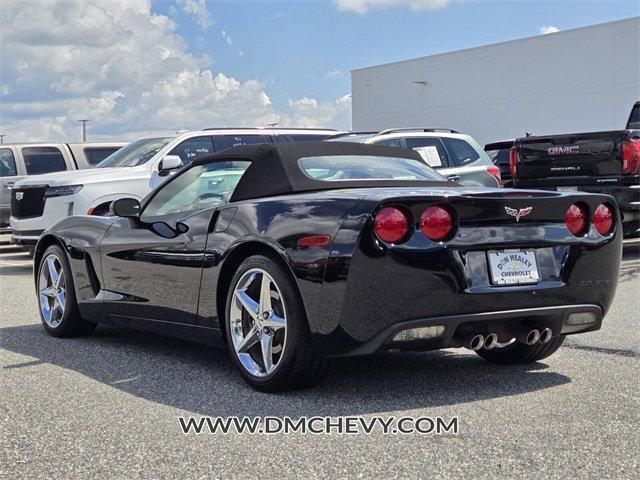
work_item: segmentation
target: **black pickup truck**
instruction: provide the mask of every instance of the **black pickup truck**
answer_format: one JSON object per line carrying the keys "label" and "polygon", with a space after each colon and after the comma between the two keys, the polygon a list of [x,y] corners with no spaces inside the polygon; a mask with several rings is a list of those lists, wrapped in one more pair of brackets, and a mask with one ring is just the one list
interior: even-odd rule
{"label": "black pickup truck", "polygon": [[516,139],[509,155],[509,165],[515,188],[532,188],[552,190],[580,191],[609,194],[615,198],[622,213],[624,235],[637,235],[640,224],[640,101],[634,104],[625,130],[617,131],[531,136]]}

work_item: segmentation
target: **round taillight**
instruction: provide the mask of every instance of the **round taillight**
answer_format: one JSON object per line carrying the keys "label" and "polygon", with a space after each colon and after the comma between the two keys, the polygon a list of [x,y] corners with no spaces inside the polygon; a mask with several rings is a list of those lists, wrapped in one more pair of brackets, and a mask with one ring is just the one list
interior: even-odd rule
{"label": "round taillight", "polygon": [[602,235],[607,235],[611,232],[613,225],[613,213],[611,208],[606,204],[600,204],[596,209],[593,216],[593,223],[596,230]]}
{"label": "round taillight", "polygon": [[568,230],[575,236],[581,236],[585,234],[587,230],[587,216],[586,207],[580,204],[574,204],[570,206],[565,215],[565,223]]}
{"label": "round taillight", "polygon": [[410,223],[407,214],[399,208],[390,206],[379,210],[375,216],[374,221],[374,229],[378,238],[384,242],[389,243],[397,243],[403,241],[408,236]]}
{"label": "round taillight", "polygon": [[435,241],[442,241],[448,238],[451,234],[454,227],[453,218],[450,212],[442,206],[432,205],[425,209],[420,218],[420,230],[428,239]]}

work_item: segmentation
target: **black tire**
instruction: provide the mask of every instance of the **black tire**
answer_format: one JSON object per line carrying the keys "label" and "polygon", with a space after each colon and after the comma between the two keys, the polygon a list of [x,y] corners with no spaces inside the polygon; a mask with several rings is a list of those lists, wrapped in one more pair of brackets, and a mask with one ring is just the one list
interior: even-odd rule
{"label": "black tire", "polygon": [[476,351],[479,356],[490,362],[504,364],[511,364],[532,363],[548,357],[557,351],[563,343],[566,337],[564,334],[553,338],[545,344],[538,343],[533,345],[527,345],[523,343],[516,342],[503,348],[496,348],[489,350],[483,349]]}
{"label": "black tire", "polygon": [[[38,300],[38,310],[45,330],[51,335],[58,338],[73,337],[89,334],[95,330],[96,324],[83,319],[80,314],[76,300],[75,289],[71,269],[66,255],[62,248],[57,245],[51,245],[45,251],[40,260],[38,267],[36,279],[36,285]],[[57,325],[53,326],[47,322],[41,307],[41,300],[39,292],[41,285],[41,277],[42,271],[47,260],[52,254],[58,259],[64,273],[64,285],[66,301],[63,313]]]}
{"label": "black tire", "polygon": [[[254,389],[265,392],[278,392],[306,388],[318,383],[322,380],[329,366],[329,360],[319,353],[312,343],[306,314],[301,295],[291,273],[284,268],[276,256],[267,253],[260,255],[255,255],[244,260],[235,273],[231,281],[226,303],[224,327],[230,356],[246,382]],[[275,370],[266,376],[255,376],[243,366],[235,350],[231,334],[231,307],[236,286],[246,272],[253,269],[260,269],[268,273],[281,292],[286,313],[286,340],[282,355]]]}

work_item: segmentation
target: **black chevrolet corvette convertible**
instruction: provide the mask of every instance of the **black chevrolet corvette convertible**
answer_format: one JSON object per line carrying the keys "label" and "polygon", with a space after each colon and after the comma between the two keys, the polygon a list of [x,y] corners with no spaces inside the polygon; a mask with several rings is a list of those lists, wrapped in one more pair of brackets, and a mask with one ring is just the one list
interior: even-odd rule
{"label": "black chevrolet corvette convertible", "polygon": [[367,354],[385,350],[429,350],[453,347],[468,347],[487,360],[500,363],[534,362],[555,353],[567,335],[598,330],[615,294],[622,247],[619,212],[612,198],[606,195],[462,187],[450,182],[428,167],[414,151],[358,144],[309,142],[297,144],[239,146],[191,163],[171,177],[143,200],[121,199],[113,203],[111,216],[68,217],[43,233],[35,253],[35,281],[43,325],[52,336],[65,337],[89,333],[100,323],[143,329],[209,343],[222,333],[234,362],[249,385],[267,392],[302,388],[322,379],[330,357]]}

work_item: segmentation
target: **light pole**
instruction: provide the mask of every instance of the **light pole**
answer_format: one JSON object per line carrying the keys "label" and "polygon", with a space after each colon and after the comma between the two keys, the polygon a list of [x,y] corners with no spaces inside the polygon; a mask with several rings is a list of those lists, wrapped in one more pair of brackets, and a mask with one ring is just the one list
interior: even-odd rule
{"label": "light pole", "polygon": [[77,120],[82,123],[82,141],[85,142],[86,142],[86,123],[90,121],[90,119],[79,119],[81,120]]}
{"label": "light pole", "polygon": [[0,134],[0,144],[2,144],[5,142],[3,141],[5,136],[7,135],[4,134]]}

